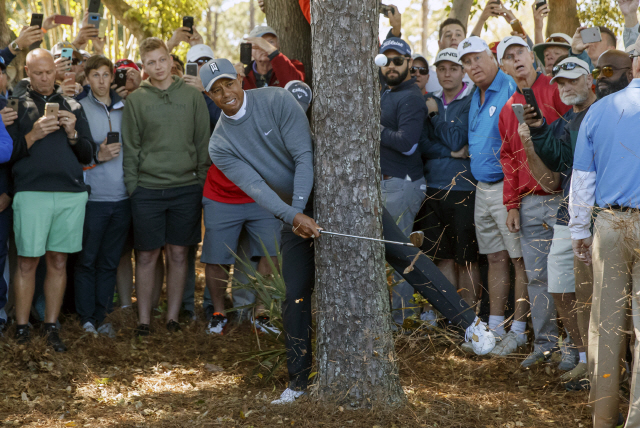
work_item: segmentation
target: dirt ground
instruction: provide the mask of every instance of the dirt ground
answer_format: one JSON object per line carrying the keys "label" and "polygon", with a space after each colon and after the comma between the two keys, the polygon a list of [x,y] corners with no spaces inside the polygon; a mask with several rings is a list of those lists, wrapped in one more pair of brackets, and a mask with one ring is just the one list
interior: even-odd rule
{"label": "dirt ground", "polygon": [[[402,384],[408,400],[406,407],[393,411],[367,410],[351,411],[341,408],[319,406],[307,397],[290,406],[277,407],[269,405],[284,389],[287,376],[284,367],[268,384],[252,373],[255,363],[246,361],[248,352],[258,350],[258,341],[248,324],[232,326],[224,336],[205,336],[203,320],[192,323],[179,333],[169,335],[160,319],[154,320],[152,337],[143,342],[133,338],[136,317],[133,311],[118,310],[110,316],[119,334],[113,339],[84,334],[75,317],[64,318],[61,336],[69,348],[68,353],[58,354],[47,348],[42,338],[37,337],[28,345],[16,345],[11,327],[0,343],[0,422],[1,426],[44,427],[313,427],[506,427],[591,427],[586,392],[567,393],[557,379],[558,374],[552,366],[523,370],[519,368],[520,358],[492,359],[466,356],[454,345],[433,334],[420,337],[400,337],[397,341]],[[260,350],[275,346],[261,336]],[[202,296],[202,285],[200,280],[197,295]]]}

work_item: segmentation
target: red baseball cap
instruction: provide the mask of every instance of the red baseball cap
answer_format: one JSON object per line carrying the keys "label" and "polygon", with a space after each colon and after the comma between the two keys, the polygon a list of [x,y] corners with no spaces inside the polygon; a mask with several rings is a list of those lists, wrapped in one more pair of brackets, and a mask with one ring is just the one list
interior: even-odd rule
{"label": "red baseball cap", "polygon": [[497,48],[500,43],[500,41],[495,41],[497,42],[492,42],[488,44],[489,48],[494,55],[497,55]]}
{"label": "red baseball cap", "polygon": [[132,68],[138,71],[140,71],[139,67],[138,67],[134,61],[127,59],[121,59],[116,61],[115,66],[116,69],[128,68]]}

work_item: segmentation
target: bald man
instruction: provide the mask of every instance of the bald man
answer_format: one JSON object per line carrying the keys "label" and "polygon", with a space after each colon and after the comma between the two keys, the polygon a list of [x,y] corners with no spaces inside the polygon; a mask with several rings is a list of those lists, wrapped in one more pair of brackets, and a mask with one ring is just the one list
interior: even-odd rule
{"label": "bald man", "polygon": [[85,206],[88,198],[87,187],[84,182],[82,164],[89,164],[95,156],[90,130],[81,105],[74,100],[58,93],[55,82],[56,70],[53,57],[47,50],[35,49],[27,55],[25,70],[30,82],[26,93],[19,99],[18,118],[8,129],[14,144],[12,157],[14,184],[14,230],[18,256],[18,268],[15,275],[16,317],[16,338],[19,343],[27,343],[30,337],[28,322],[35,285],[35,273],[40,257],[45,255],[47,270],[44,286],[46,302],[45,319],[42,333],[46,336],[48,344],[57,352],[66,352],[66,347],[60,339],[56,325],[65,290],[67,254],[81,251]]}
{"label": "bald man", "polygon": [[602,54],[598,60],[596,68],[592,71],[596,81],[596,96],[599,99],[626,88],[633,78],[632,66],[632,62],[628,54],[619,50],[609,50]]}

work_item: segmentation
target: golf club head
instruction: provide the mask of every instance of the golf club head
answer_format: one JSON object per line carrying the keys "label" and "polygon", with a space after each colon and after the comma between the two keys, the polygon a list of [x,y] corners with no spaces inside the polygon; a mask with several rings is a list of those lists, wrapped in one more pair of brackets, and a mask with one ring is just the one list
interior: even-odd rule
{"label": "golf club head", "polygon": [[419,248],[422,246],[424,239],[424,232],[420,231],[415,231],[410,234],[409,238],[414,247]]}

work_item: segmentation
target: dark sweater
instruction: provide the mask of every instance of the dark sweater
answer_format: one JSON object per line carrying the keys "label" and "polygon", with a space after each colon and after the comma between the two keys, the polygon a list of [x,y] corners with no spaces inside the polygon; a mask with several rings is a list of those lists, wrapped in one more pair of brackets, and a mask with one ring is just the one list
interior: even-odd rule
{"label": "dark sweater", "polygon": [[576,114],[571,108],[561,119],[556,121],[549,125],[544,122],[542,126],[537,128],[531,128],[531,136],[534,147],[536,153],[547,167],[553,171],[562,173],[562,181],[561,185],[564,198],[559,208],[557,216],[557,224],[567,226],[569,222],[568,202],[574,153],[577,139],[581,123],[589,109],[588,108]]}
{"label": "dark sweater", "polygon": [[[83,192],[88,190],[84,182],[82,165],[91,163],[93,156],[93,147],[90,130],[81,105],[77,101],[56,93],[46,97],[36,92],[29,86],[27,92],[20,98],[18,114],[18,119],[7,129],[13,140],[14,147],[11,159],[15,192],[27,191],[74,192]],[[73,113],[76,117],[76,123],[75,128],[79,137],[75,145],[70,144],[65,131],[62,127],[58,130],[37,141],[29,149],[24,136],[31,131],[35,122],[44,114],[46,103],[57,103],[60,110],[65,110]]]}
{"label": "dark sweater", "polygon": [[421,91],[413,78],[391,89],[384,90],[381,95],[381,144],[380,161],[382,174],[404,179],[408,175],[413,182],[423,177],[423,167],[420,153],[418,146],[427,110]]}

